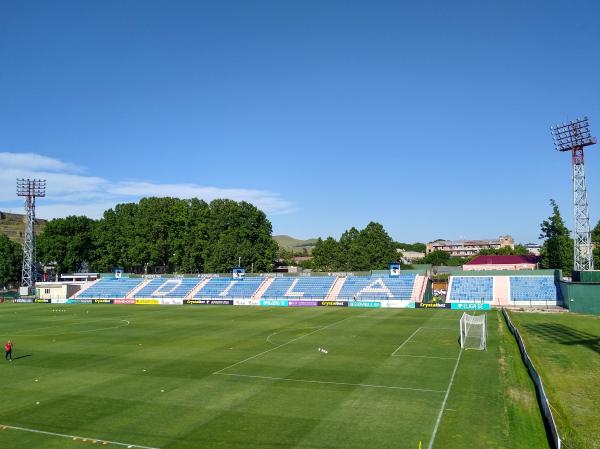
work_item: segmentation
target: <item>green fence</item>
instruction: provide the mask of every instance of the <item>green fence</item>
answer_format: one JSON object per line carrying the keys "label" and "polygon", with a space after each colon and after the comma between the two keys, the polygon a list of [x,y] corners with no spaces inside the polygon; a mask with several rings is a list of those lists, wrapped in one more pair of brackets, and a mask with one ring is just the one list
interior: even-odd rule
{"label": "green fence", "polygon": [[565,306],[569,308],[569,311],[586,314],[600,314],[600,283],[582,282],[570,282],[560,281],[559,284],[561,293]]}

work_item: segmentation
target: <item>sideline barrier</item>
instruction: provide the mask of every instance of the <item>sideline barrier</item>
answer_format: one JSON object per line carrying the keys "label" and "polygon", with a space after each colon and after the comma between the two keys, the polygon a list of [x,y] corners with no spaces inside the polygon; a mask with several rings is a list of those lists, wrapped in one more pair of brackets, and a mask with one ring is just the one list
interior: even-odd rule
{"label": "sideline barrier", "polygon": [[451,309],[456,310],[491,310],[491,305],[488,303],[472,303],[462,302],[458,303],[452,302],[451,305]]}
{"label": "sideline barrier", "polygon": [[538,395],[538,400],[552,437],[552,440],[556,449],[561,449],[562,442],[551,409],[550,405],[543,386],[542,380],[534,366],[532,361],[529,356],[525,347],[524,341],[519,332],[512,322],[506,310],[503,307],[502,312],[509,328],[511,332],[515,337],[519,346],[522,357],[536,386],[536,388]]}

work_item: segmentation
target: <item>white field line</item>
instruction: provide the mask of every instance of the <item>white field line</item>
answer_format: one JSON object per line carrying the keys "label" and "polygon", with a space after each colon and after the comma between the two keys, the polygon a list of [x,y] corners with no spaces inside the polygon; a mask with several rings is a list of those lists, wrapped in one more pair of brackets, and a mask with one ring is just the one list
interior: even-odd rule
{"label": "white field line", "polygon": [[418,355],[398,354],[397,355],[393,355],[393,357],[404,357],[421,358],[432,359],[451,360],[456,360],[456,358],[454,357],[442,357],[436,356]]}
{"label": "white field line", "polygon": [[461,348],[454,367],[449,384],[444,397],[443,402],[438,415],[432,434],[428,447],[428,449],[432,449],[439,426],[451,388],[453,384],[454,379],[460,360],[463,350]]}
{"label": "white field line", "polygon": [[394,356],[398,350],[400,350],[404,345],[410,341],[412,337],[422,329],[422,327],[419,327],[398,347],[396,349],[391,355]]}
{"label": "white field line", "polygon": [[396,390],[407,390],[425,392],[442,393],[446,392],[443,390],[423,389],[417,388],[394,386],[380,385],[372,384],[352,383],[328,381],[324,381],[301,379],[278,377],[250,375],[231,373],[212,373],[219,375],[237,377],[252,378],[270,380],[274,380],[290,382],[325,384],[347,386],[352,386],[370,388],[395,389]]}
{"label": "white field line", "polygon": [[213,373],[214,374],[220,374],[224,371],[238,365],[258,357],[292,343],[298,340],[330,327],[354,317],[350,316],[343,319],[330,324],[319,328],[306,334],[304,334],[289,341],[249,357],[245,359],[232,364]]}
{"label": "white field line", "polygon": [[276,345],[276,343],[274,343],[271,341],[271,337],[272,337],[281,332],[283,331],[277,331],[275,332],[274,332],[268,336],[267,335],[266,341],[274,345]]}
{"label": "white field line", "polygon": [[[87,333],[92,332],[97,332],[99,331],[115,329],[128,326],[130,325],[130,320],[115,320],[120,321],[126,324],[117,325],[109,327],[91,329],[87,330],[75,331],[60,332],[56,333],[36,334],[14,334],[14,336],[19,337],[36,337],[53,336],[73,334]],[[73,324],[82,324],[85,322],[79,322],[77,323],[70,323]],[[98,320],[96,321],[102,321]]]}
{"label": "white field line", "polygon": [[446,327],[427,327],[423,326],[422,328],[424,329],[433,330],[456,330],[456,328]]}
{"label": "white field line", "polygon": [[57,437],[68,438],[75,440],[87,440],[91,442],[96,442],[102,444],[106,443],[108,444],[122,446],[129,448],[148,449],[160,449],[158,448],[134,444],[130,443],[126,443],[102,439],[102,438],[85,437],[81,436],[57,433],[35,429],[8,425],[0,424],[0,429],[10,429],[33,433],[48,435]]}

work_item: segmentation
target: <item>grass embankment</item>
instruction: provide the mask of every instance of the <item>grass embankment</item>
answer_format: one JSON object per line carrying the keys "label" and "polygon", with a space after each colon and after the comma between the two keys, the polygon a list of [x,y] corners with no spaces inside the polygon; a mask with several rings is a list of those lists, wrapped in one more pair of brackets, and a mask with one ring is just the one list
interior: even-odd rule
{"label": "grass embankment", "polygon": [[542,378],[560,433],[567,449],[600,449],[600,317],[588,316],[575,314],[511,313],[511,317],[524,338],[528,352]]}

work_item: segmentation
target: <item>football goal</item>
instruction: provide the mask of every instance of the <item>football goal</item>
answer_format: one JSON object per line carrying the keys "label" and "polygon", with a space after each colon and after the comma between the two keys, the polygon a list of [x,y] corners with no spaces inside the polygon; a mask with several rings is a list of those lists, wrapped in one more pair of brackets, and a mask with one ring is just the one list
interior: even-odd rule
{"label": "football goal", "polygon": [[473,316],[464,312],[460,320],[460,336],[461,348],[466,349],[485,350],[487,343],[487,323],[486,314]]}

